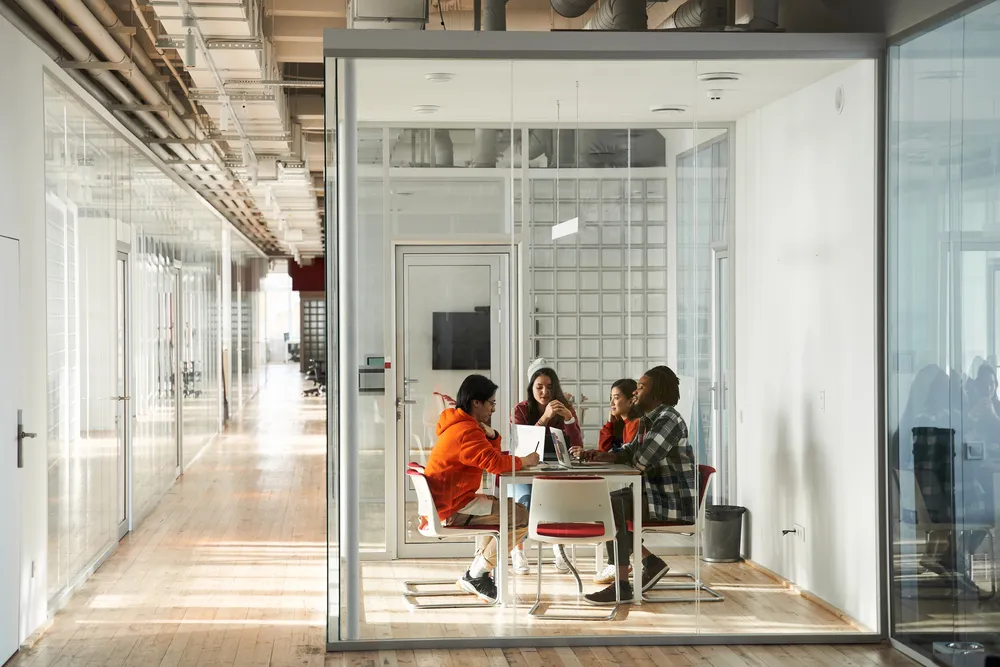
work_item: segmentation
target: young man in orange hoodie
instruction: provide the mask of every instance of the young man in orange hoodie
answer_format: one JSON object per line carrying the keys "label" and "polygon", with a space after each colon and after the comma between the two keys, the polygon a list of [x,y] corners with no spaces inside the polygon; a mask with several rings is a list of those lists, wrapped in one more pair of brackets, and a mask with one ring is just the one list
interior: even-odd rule
{"label": "young man in orange hoodie", "polygon": [[[496,385],[483,375],[471,375],[463,381],[456,398],[456,407],[442,412],[436,430],[438,438],[426,464],[424,474],[443,525],[499,525],[500,501],[492,496],[480,493],[483,471],[500,475],[538,464],[538,453],[521,458],[501,453],[500,436],[489,424],[496,407]],[[458,587],[490,603],[497,599],[497,589],[491,574],[497,563],[497,543],[492,537],[478,540],[476,557],[469,569],[457,583]],[[513,518],[515,527],[511,534],[511,545],[519,544],[525,538],[528,519],[528,509],[510,500],[509,517]]]}

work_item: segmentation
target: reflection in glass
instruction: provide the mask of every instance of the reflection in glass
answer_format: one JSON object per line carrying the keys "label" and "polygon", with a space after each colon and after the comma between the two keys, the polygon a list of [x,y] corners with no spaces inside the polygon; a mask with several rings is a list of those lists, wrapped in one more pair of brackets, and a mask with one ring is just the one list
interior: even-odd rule
{"label": "reflection in glass", "polygon": [[888,425],[893,566],[893,636],[938,664],[954,664],[956,653],[968,653],[972,662],[1000,652],[1000,626],[994,612],[997,589],[996,496],[1000,454],[1000,399],[997,394],[998,309],[1000,258],[996,188],[997,159],[989,150],[998,143],[996,98],[1000,89],[996,36],[1000,5],[994,2],[891,49],[889,187],[888,298]]}

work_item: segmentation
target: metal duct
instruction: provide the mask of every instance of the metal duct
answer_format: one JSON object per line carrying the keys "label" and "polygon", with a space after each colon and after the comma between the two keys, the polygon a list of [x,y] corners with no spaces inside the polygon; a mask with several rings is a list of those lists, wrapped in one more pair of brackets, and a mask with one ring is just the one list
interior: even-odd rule
{"label": "metal duct", "polygon": [[754,0],[753,5],[753,17],[748,24],[749,30],[772,30],[778,26],[779,20],[779,12],[780,0]]}
{"label": "metal duct", "polygon": [[483,20],[482,25],[484,31],[506,31],[506,8],[507,0],[484,0],[483,7]]}
{"label": "metal duct", "polygon": [[649,25],[646,10],[646,0],[604,0],[599,6],[593,17],[588,21],[584,28],[590,30],[619,31],[645,31]]}
{"label": "metal duct", "polygon": [[475,129],[474,151],[472,163],[471,167],[482,168],[495,168],[497,164],[498,153],[497,149],[498,139],[498,131],[491,129]]}
{"label": "metal duct", "polygon": [[[472,167],[479,168],[496,168],[498,155],[497,147],[498,141],[498,130],[476,129],[475,134]],[[506,10],[507,0],[484,0],[483,13],[483,31],[506,31]]]}
{"label": "metal duct", "polygon": [[596,0],[550,0],[551,8],[558,14],[566,18],[577,18],[583,15],[595,4]]}
{"label": "metal duct", "polygon": [[714,27],[722,27],[735,23],[735,16],[731,15],[731,0],[690,0],[676,9],[674,13],[660,24],[656,29],[692,29]]}
{"label": "metal duct", "polygon": [[436,167],[450,167],[454,166],[454,149],[449,130],[435,129],[431,131],[433,138],[433,144],[432,165]]}

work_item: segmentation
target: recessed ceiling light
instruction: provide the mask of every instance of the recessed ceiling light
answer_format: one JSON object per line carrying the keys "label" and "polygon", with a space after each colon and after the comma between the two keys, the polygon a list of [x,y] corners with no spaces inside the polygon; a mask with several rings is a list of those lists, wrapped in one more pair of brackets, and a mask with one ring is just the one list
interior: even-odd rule
{"label": "recessed ceiling light", "polygon": [[742,74],[734,72],[710,72],[706,73],[698,74],[698,79],[703,82],[733,82],[741,80]]}
{"label": "recessed ceiling light", "polygon": [[649,108],[651,113],[683,113],[687,111],[687,107],[682,105],[655,105]]}
{"label": "recessed ceiling light", "polygon": [[446,83],[452,81],[455,75],[453,73],[445,72],[434,72],[425,74],[426,80],[433,83]]}
{"label": "recessed ceiling light", "polygon": [[441,108],[437,105],[425,104],[423,105],[417,105],[413,107],[413,111],[419,114],[432,114],[437,112]]}

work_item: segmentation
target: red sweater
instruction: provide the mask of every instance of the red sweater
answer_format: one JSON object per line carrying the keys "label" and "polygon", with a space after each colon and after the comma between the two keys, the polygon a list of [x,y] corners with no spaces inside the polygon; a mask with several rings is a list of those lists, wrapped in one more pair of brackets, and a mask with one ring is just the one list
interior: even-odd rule
{"label": "red sweater", "polygon": [[[554,416],[546,426],[559,429],[565,433],[569,447],[583,447],[583,438],[579,422],[576,414],[572,407],[567,406],[571,412],[574,420],[572,424],[566,424],[561,416]],[[513,412],[512,422],[516,424],[535,426],[537,421],[533,421],[529,420],[529,405],[527,401],[523,401],[516,406]]]}
{"label": "red sweater", "polygon": [[522,465],[520,458],[501,453],[499,434],[495,440],[489,440],[474,418],[460,409],[450,408],[441,413],[436,429],[437,441],[431,452],[424,472],[441,521],[445,521],[466,506],[481,488],[483,470],[497,475],[521,469]]}
{"label": "red sweater", "polygon": [[631,443],[639,431],[640,419],[624,420],[624,428],[620,439],[615,436],[615,429],[616,423],[609,420],[602,428],[599,437],[599,450],[605,452],[611,452],[625,444]]}

